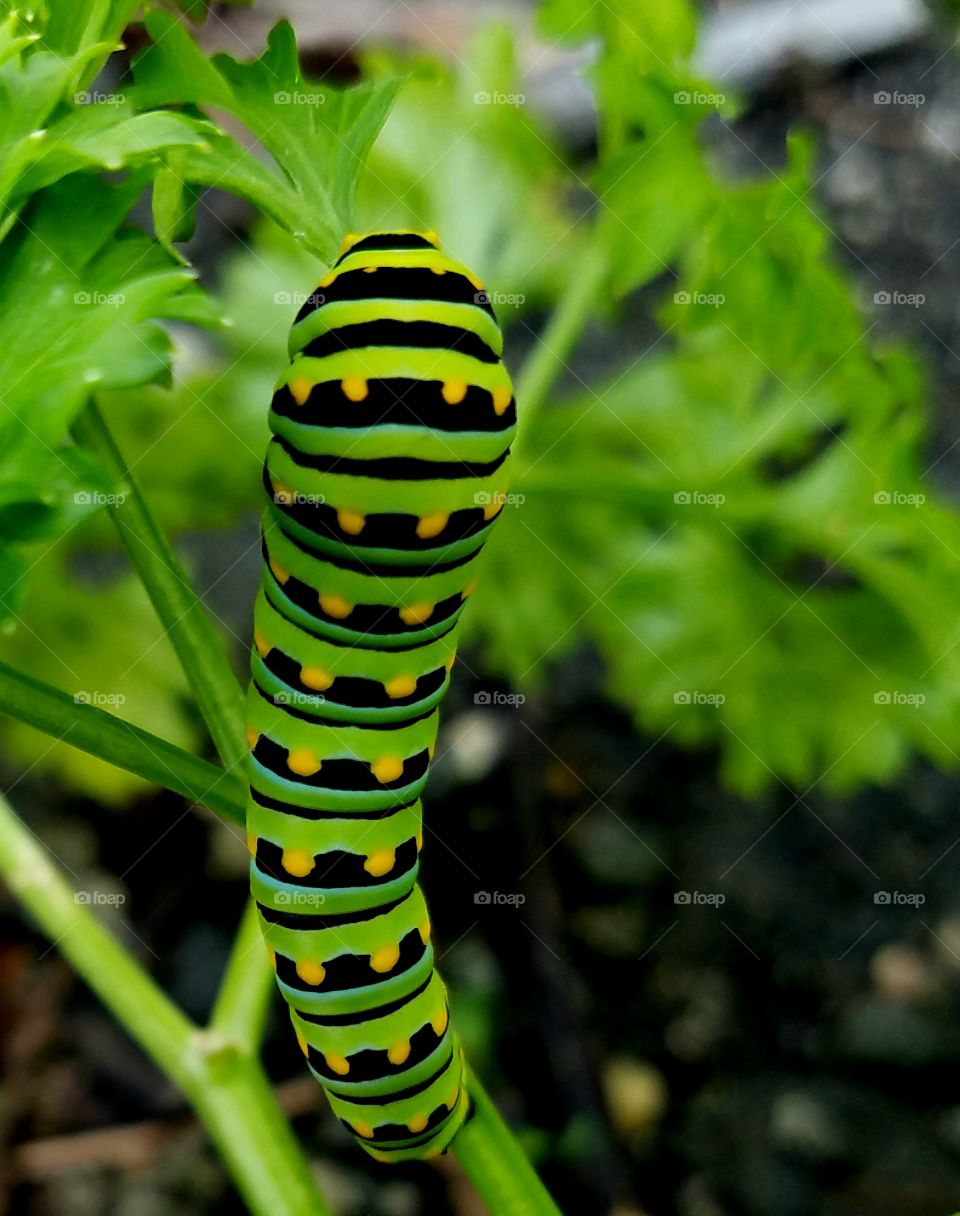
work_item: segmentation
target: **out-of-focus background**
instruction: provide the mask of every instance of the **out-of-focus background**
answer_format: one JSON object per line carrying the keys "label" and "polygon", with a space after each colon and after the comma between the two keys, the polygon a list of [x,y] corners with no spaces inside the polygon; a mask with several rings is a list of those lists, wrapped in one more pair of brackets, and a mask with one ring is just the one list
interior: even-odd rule
{"label": "out-of-focus background", "polygon": [[[602,1216],[945,1216],[960,1206],[960,779],[960,493],[960,56],[956,7],[913,0],[727,0],[702,7],[692,65],[703,86],[668,95],[671,3],[650,3],[650,77],[620,80],[642,115],[612,134],[624,147],[598,174],[590,8],[513,2],[260,0],[249,8],[215,4],[196,38],[206,49],[253,57],[280,16],[293,20],[308,73],[338,84],[395,70],[411,74],[360,182],[362,224],[428,224],[491,284],[514,372],[539,351],[554,304],[590,264],[587,224],[606,225],[610,285],[524,441],[525,471],[493,542],[453,683],[428,796],[423,876],[457,1020],[468,1050],[569,1214]],[[181,1099],[5,895],[0,903],[0,1209],[25,1216],[228,1216],[241,1202]],[[187,253],[234,322],[215,336],[178,325],[174,387],[117,391],[104,405],[136,472],[215,612],[242,673],[258,569],[256,538],[266,408],[299,292],[309,290],[322,268],[234,196],[205,193]],[[240,834],[68,746],[0,720],[0,778],[25,818],[166,989],[192,1016],[206,1017],[246,895],[246,856]],[[0,657],[193,750],[210,750],[171,651],[101,517],[34,551],[35,570]],[[448,1168],[373,1169],[331,1118],[276,1002],[266,1060],[333,1205],[344,1216],[474,1216],[475,1201]],[[102,84],[121,89],[140,37],[134,29]]]}

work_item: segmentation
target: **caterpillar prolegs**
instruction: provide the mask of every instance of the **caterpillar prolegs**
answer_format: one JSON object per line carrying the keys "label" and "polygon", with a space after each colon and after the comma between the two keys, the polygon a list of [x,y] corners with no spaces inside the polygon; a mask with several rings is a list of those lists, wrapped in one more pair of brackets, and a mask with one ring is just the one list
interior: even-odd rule
{"label": "caterpillar prolegs", "polygon": [[379,232],[346,238],[342,255],[295,318],[289,341],[290,363],[272,400],[264,480],[268,498],[262,526],[263,575],[256,605],[249,700],[250,788],[247,817],[252,889],[298,1042],[337,1115],[373,1156],[386,1161],[428,1157],[447,1148],[468,1113],[462,1053],[449,1021],[445,988],[435,969],[428,913],[417,881],[422,835],[420,798],[434,751],[438,713],[454,661],[458,622],[474,583],[474,564],[504,499],[516,411],[499,328],[482,285],[466,268],[439,251],[434,233]]}

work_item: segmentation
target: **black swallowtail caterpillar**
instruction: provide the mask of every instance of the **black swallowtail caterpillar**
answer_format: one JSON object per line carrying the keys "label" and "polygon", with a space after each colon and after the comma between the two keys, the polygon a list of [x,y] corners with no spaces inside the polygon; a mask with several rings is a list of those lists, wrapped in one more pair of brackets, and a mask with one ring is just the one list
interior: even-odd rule
{"label": "black swallowtail caterpillar", "polygon": [[249,699],[250,793],[247,816],[252,892],[299,1043],[336,1114],[375,1158],[389,1161],[430,1156],[446,1149],[468,1114],[462,1053],[450,1024],[445,989],[435,969],[428,913],[417,881],[422,832],[420,797],[435,744],[439,710],[454,660],[458,621],[474,584],[473,567],[503,501],[516,411],[496,317],[479,280],[439,250],[435,233],[378,232],[346,238],[340,258],[300,310],[290,333],[289,365],[273,398],[264,479],[269,499],[262,526],[263,576],[257,601]]}

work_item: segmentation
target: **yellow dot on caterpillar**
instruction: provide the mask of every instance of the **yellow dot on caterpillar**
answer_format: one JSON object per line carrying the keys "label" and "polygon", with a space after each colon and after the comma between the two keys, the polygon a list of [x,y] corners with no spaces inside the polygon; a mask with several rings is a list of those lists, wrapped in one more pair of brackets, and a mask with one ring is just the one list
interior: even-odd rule
{"label": "yellow dot on caterpillar", "polygon": [[370,968],[376,972],[381,973],[389,972],[399,960],[400,955],[399,946],[395,944],[377,949],[370,957]]}
{"label": "yellow dot on caterpillar", "polygon": [[487,521],[491,520],[502,510],[506,497],[502,494],[496,494],[492,496],[492,501],[485,505],[483,511],[484,517]]}
{"label": "yellow dot on caterpillar", "polygon": [[478,292],[484,292],[485,290],[484,286],[481,280],[480,280],[468,272],[467,272],[465,276]]}
{"label": "yellow dot on caterpillar", "polygon": [[468,386],[465,380],[457,378],[451,378],[443,382],[442,389],[442,395],[447,404],[454,405],[463,401],[468,391]]}
{"label": "yellow dot on caterpillar", "polygon": [[274,500],[278,504],[289,505],[293,504],[295,497],[294,493],[290,488],[283,484],[278,482],[273,482]]}
{"label": "yellow dot on caterpillar", "polygon": [[390,1062],[395,1065],[399,1065],[405,1062],[409,1057],[411,1050],[411,1045],[409,1040],[401,1040],[391,1045],[388,1050],[387,1055]]}
{"label": "yellow dot on caterpillar", "polygon": [[453,1089],[446,1099],[444,1105],[451,1111],[456,1104],[458,1097],[458,1089]]}
{"label": "yellow dot on caterpillar", "polygon": [[368,394],[368,384],[366,379],[362,377],[347,377],[341,380],[341,389],[344,395],[350,400],[354,402],[358,402],[364,400]]}
{"label": "yellow dot on caterpillar", "polygon": [[295,1031],[296,1036],[296,1040],[301,1051],[304,1056],[308,1056],[309,1048],[306,1038],[300,1030]]}
{"label": "yellow dot on caterpillar", "polygon": [[257,650],[261,657],[265,657],[269,653],[271,646],[265,637],[258,631],[254,631],[254,643]]}
{"label": "yellow dot on caterpillar", "polygon": [[328,1068],[335,1073],[342,1076],[348,1074],[350,1069],[349,1061],[344,1056],[333,1053],[324,1053],[324,1059]]}
{"label": "yellow dot on caterpillar", "polygon": [[436,747],[436,743],[435,741],[429,745],[427,749],[428,754],[428,758],[431,762],[434,758]]}
{"label": "yellow dot on caterpillar", "polygon": [[423,836],[422,831],[418,831],[415,837],[415,841],[418,852],[422,850],[423,844]]}
{"label": "yellow dot on caterpillar", "polygon": [[344,238],[340,250],[340,256],[346,253],[361,237],[355,233],[347,233]]}
{"label": "yellow dot on caterpillar", "polygon": [[492,391],[492,400],[495,413],[499,416],[503,414],[509,406],[513,396],[510,386],[499,386]]}
{"label": "yellow dot on caterpillar", "polygon": [[353,610],[353,605],[349,604],[343,597],[335,594],[320,594],[319,603],[321,609],[327,616],[337,619],[343,619],[349,616]]}
{"label": "yellow dot on caterpillar", "polygon": [[408,1130],[412,1133],[420,1133],[426,1129],[428,1121],[427,1116],[422,1114],[418,1114],[408,1121],[407,1126]]}
{"label": "yellow dot on caterpillar", "polygon": [[422,539],[429,539],[437,536],[445,529],[449,521],[449,514],[444,512],[437,512],[420,518],[416,527],[416,535]]}
{"label": "yellow dot on caterpillar", "polygon": [[334,677],[322,668],[315,666],[301,667],[300,680],[303,685],[315,691],[322,692],[330,688],[334,681]]}
{"label": "yellow dot on caterpillar", "polygon": [[268,946],[267,950],[268,956],[269,961],[272,967],[276,968],[276,950],[272,947]]}
{"label": "yellow dot on caterpillar", "polygon": [[416,691],[417,679],[413,676],[404,674],[397,676],[386,682],[384,686],[387,696],[392,699],[396,699],[410,696]]}
{"label": "yellow dot on caterpillar", "polygon": [[367,274],[373,273],[377,270],[377,266],[368,266],[363,268],[364,273],[369,273]]}
{"label": "yellow dot on caterpillar", "polygon": [[421,234],[429,243],[436,245],[439,241],[439,235],[436,230],[429,230]]}
{"label": "yellow dot on caterpillar", "polygon": [[346,509],[341,509],[337,511],[337,520],[340,530],[350,535],[358,535],[364,528],[366,521],[366,517],[360,513]]}
{"label": "yellow dot on caterpillar", "polygon": [[435,604],[420,602],[401,609],[399,613],[402,622],[409,625],[424,624],[434,612]]}
{"label": "yellow dot on caterpillar", "polygon": [[269,562],[270,569],[278,581],[282,584],[286,583],[290,577],[290,572],[278,562],[275,558],[271,558]]}
{"label": "yellow dot on caterpillar", "polygon": [[288,873],[296,877],[305,877],[315,868],[314,856],[303,850],[284,850],[281,859],[282,866]]}
{"label": "yellow dot on caterpillar", "polygon": [[418,927],[419,934],[424,945],[425,945],[429,942],[431,935],[431,927],[429,919],[425,919]]}
{"label": "yellow dot on caterpillar", "polygon": [[444,268],[431,267],[432,272],[438,276],[446,274],[446,269]]}
{"label": "yellow dot on caterpillar", "polygon": [[396,858],[394,849],[381,849],[370,855],[364,863],[364,868],[371,876],[379,877],[388,873],[394,867]]}
{"label": "yellow dot on caterpillar", "polygon": [[447,1027],[449,1018],[446,1007],[442,1007],[431,1019],[431,1026],[435,1034],[439,1037],[443,1035]]}
{"label": "yellow dot on caterpillar", "polygon": [[288,386],[290,393],[297,405],[303,406],[309,398],[312,391],[313,385],[311,381],[305,378],[298,377],[289,382]]}
{"label": "yellow dot on caterpillar", "polygon": [[449,673],[454,665],[456,660],[456,652],[453,652],[444,664],[447,672]]}
{"label": "yellow dot on caterpillar", "polygon": [[246,729],[246,739],[251,750],[255,748],[260,736],[256,729],[252,725],[248,725]]}
{"label": "yellow dot on caterpillar", "polygon": [[322,964],[315,961],[307,960],[301,960],[296,965],[296,973],[304,982],[312,986],[316,986],[320,985],[325,977],[325,969]]}
{"label": "yellow dot on caterpillar", "polygon": [[461,598],[466,599],[472,594],[476,587],[476,579],[472,579],[463,589],[461,593]]}
{"label": "yellow dot on caterpillar", "polygon": [[372,1139],[374,1135],[374,1129],[372,1125],[364,1122],[358,1122],[353,1124],[354,1133],[364,1139]]}
{"label": "yellow dot on caterpillar", "polygon": [[396,780],[403,774],[404,762],[402,758],[397,756],[384,756],[371,763],[371,771],[374,777],[382,784],[388,783]]}
{"label": "yellow dot on caterpillar", "polygon": [[256,856],[258,840],[256,835],[252,833],[248,833],[246,837],[247,850],[251,856]]}
{"label": "yellow dot on caterpillar", "polygon": [[301,776],[312,776],[321,769],[321,762],[314,752],[305,748],[299,748],[289,752],[287,760],[288,769]]}

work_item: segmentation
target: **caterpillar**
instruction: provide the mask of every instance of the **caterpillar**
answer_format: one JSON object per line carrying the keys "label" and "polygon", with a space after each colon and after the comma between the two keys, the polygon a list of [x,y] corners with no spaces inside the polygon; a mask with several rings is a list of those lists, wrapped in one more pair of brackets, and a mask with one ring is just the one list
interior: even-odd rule
{"label": "caterpillar", "polygon": [[417,882],[422,836],[421,796],[435,748],[439,706],[448,688],[461,614],[474,586],[474,564],[503,504],[517,413],[497,319],[479,279],[440,250],[435,233],[375,232],[346,238],[339,258],[295,317],[289,340],[290,361],[272,398],[264,479],[267,501],[261,526],[262,578],[255,606],[248,709],[249,789],[247,828],[252,893],[298,1043],[335,1114],[372,1156],[385,1161],[425,1158],[445,1150],[468,1115],[463,1054],[450,1021],[445,987],[436,970],[427,908]]}

